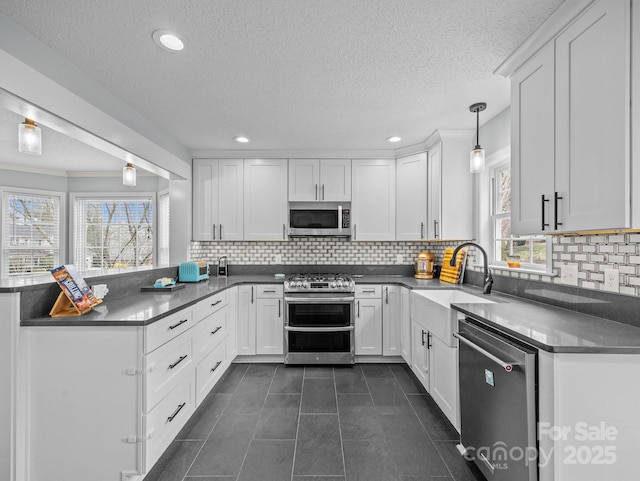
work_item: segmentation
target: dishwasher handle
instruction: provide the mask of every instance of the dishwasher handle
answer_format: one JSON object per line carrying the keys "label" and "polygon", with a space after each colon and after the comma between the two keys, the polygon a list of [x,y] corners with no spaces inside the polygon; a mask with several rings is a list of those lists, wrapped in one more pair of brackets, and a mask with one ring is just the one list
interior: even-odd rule
{"label": "dishwasher handle", "polygon": [[495,362],[505,369],[506,372],[512,372],[514,366],[520,365],[521,363],[508,362],[504,361],[471,341],[458,333],[454,332],[453,336],[457,339],[478,352]]}

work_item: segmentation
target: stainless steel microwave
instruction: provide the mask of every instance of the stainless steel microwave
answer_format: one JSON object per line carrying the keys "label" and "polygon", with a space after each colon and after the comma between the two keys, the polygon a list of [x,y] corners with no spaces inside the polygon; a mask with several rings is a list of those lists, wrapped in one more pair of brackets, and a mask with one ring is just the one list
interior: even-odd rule
{"label": "stainless steel microwave", "polygon": [[289,218],[290,226],[289,235],[293,237],[300,236],[321,236],[350,237],[351,233],[350,226],[350,209],[338,205],[337,208],[291,208]]}

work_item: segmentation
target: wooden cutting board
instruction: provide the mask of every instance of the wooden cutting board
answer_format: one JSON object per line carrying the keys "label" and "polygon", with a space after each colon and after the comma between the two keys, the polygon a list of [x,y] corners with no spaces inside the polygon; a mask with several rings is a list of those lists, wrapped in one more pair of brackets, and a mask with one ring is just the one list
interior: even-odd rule
{"label": "wooden cutting board", "polygon": [[447,248],[444,255],[443,262],[439,278],[441,281],[455,284],[460,283],[462,280],[466,258],[466,248],[461,249],[456,256],[456,265],[451,267],[450,262],[453,256],[454,248]]}

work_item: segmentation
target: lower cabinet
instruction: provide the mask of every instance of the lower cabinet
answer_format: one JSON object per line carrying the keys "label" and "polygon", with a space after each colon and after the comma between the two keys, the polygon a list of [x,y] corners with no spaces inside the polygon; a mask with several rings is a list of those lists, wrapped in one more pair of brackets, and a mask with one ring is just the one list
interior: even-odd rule
{"label": "lower cabinet", "polygon": [[400,356],[401,352],[401,287],[396,285],[384,285],[382,295],[382,341],[383,345],[382,352],[383,356]]}
{"label": "lower cabinet", "polygon": [[411,365],[411,354],[412,350],[411,339],[411,328],[410,305],[410,289],[403,287],[401,288],[400,315],[400,324],[401,336],[400,340],[401,350],[401,354],[403,358],[408,365]]}
{"label": "lower cabinet", "polygon": [[45,481],[61,479],[68,481],[138,481],[150,470],[229,366],[235,343],[229,345],[229,331],[235,328],[235,309],[229,310],[229,295],[234,288],[222,292],[147,326],[79,326],[23,327],[21,332],[28,349],[29,362],[24,374],[25,384],[23,397],[30,399],[26,412],[24,439],[25,468],[29,473],[29,481]]}
{"label": "lower cabinet", "polygon": [[284,337],[284,319],[283,284],[265,284],[263,285],[255,285],[239,286],[238,291],[237,330],[237,355],[281,355],[285,352],[283,347]]}
{"label": "lower cabinet", "polygon": [[374,286],[365,285],[363,286],[356,286],[355,303],[355,330],[354,334],[355,338],[355,355],[382,355],[383,348],[382,321],[382,304],[381,295],[382,287],[378,285]]}
{"label": "lower cabinet", "polygon": [[431,332],[419,321],[412,319],[411,324],[412,344],[411,361],[410,365],[414,373],[434,400],[456,429],[460,429],[459,419],[458,386],[458,347],[449,345]]}

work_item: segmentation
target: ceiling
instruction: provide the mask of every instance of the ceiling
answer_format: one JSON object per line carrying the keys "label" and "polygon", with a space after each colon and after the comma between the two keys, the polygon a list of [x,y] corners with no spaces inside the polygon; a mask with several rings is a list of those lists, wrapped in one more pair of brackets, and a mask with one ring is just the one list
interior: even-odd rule
{"label": "ceiling", "polygon": [[[509,81],[491,72],[561,4],[563,0],[112,0],[103,2],[80,0],[56,0],[34,4],[23,0],[1,0],[0,10],[190,149],[382,149],[397,148],[422,142],[436,129],[475,128],[475,116],[468,111],[471,103],[486,101],[489,108],[481,114],[481,124],[509,106]],[[171,29],[186,38],[186,49],[178,53],[163,51],[152,42],[152,32],[157,29]],[[250,137],[251,144],[237,145],[232,138],[241,134]],[[384,140],[395,134],[403,139],[393,146]]]}

